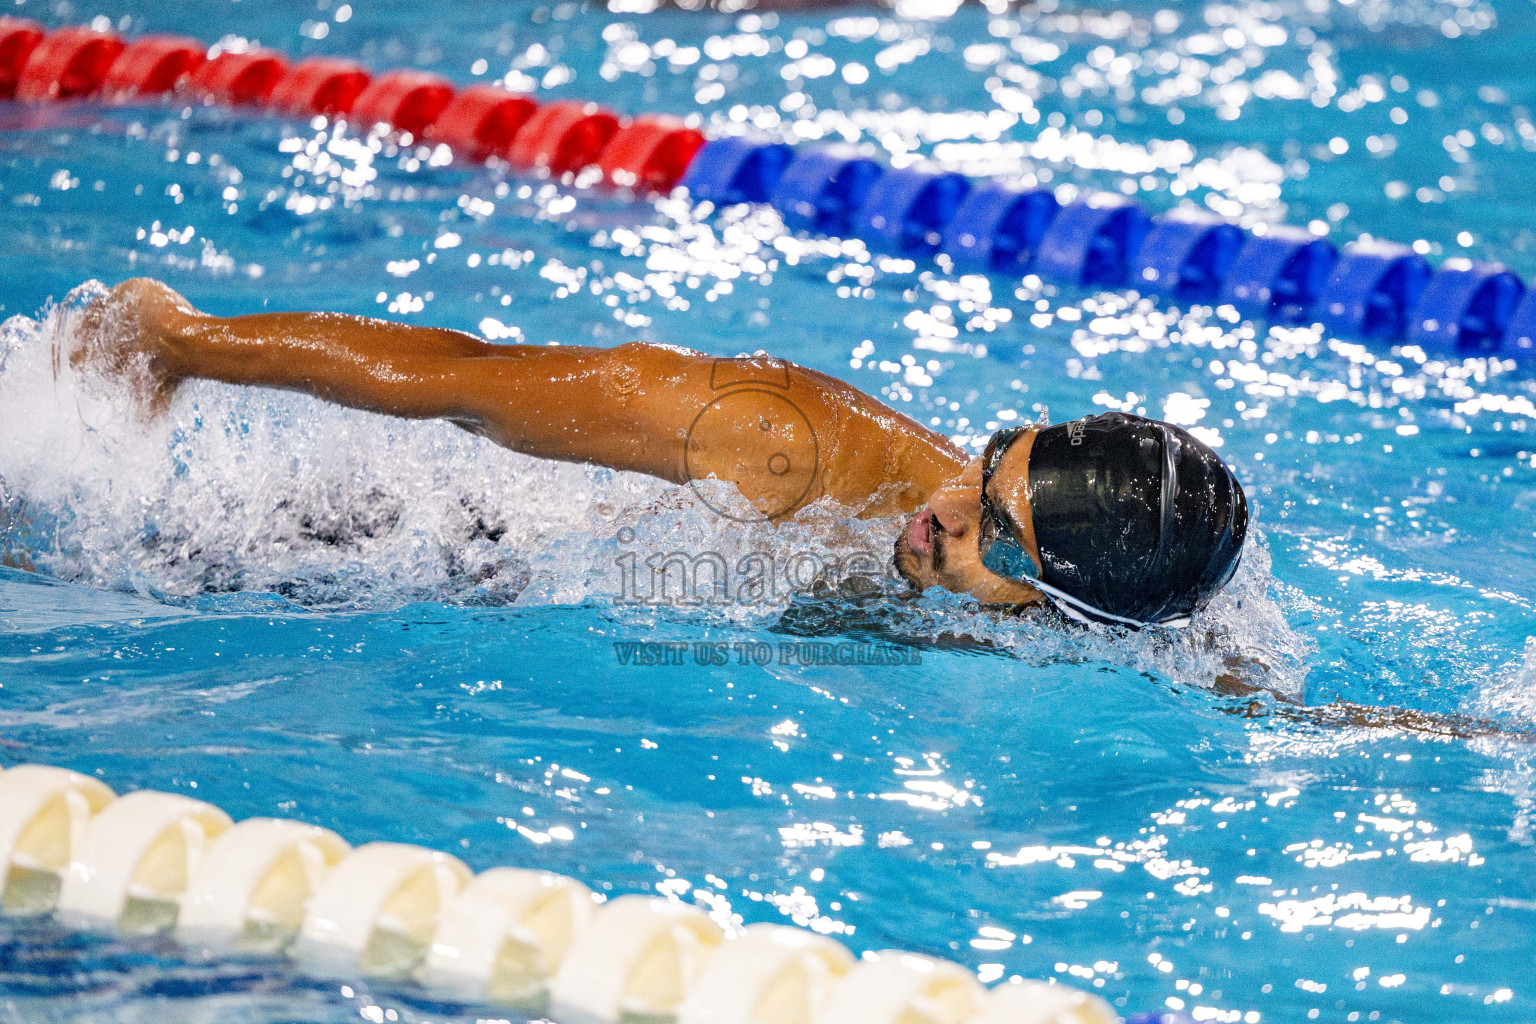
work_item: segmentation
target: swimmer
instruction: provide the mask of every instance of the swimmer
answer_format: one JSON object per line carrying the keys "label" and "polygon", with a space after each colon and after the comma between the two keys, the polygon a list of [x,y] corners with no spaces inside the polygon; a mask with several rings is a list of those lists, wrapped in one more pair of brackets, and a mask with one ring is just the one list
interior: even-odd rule
{"label": "swimmer", "polygon": [[[1249,517],[1242,487],[1213,451],[1178,427],[1115,412],[1054,426],[1005,428],[993,436],[980,458],[836,378],[766,357],[716,359],[671,346],[633,343],[613,348],[489,344],[465,333],[334,314],[285,313],[219,318],[200,313],[166,285],[135,278],[88,309],[71,360],[133,383],[153,409],[164,410],[182,382],[196,378],[298,391],[347,406],[408,418],[442,418],[521,453],[643,472],[680,484],[713,477],[734,483],[763,520],[782,520],[825,496],[868,516],[907,516],[893,559],[898,572],[919,591],[935,586],[974,596],[983,605],[1023,610],[1049,603],[1071,619],[1132,628],[1182,625],[1226,584],[1239,564]],[[1474,717],[1341,701],[1310,707],[1265,686],[1265,665],[1235,654],[1212,685],[1228,714],[1336,729],[1405,732],[1436,740],[1501,740],[1536,746],[1536,732]]]}
{"label": "swimmer", "polygon": [[734,483],[761,520],[779,521],[820,499],[831,499],[867,517],[908,516],[893,555],[897,571],[919,592],[935,586],[971,596],[983,605],[1022,609],[1048,602],[1072,620],[1132,628],[1184,625],[1228,582],[1239,564],[1248,523],[1247,501],[1236,478],[1209,447],[1177,426],[1114,412],[1051,426],[1018,426],[998,431],[977,459],[943,436],[834,377],[763,356],[722,360],[668,345],[631,343],[612,348],[491,344],[461,332],[326,313],[270,313],[224,318],[204,314],[159,281],[134,278],[88,309],[73,362],[141,382],[151,405],[164,409],[182,382],[197,379],[298,391],[348,407],[412,419],[441,418],[522,454],[646,473],[680,485],[713,478]]}

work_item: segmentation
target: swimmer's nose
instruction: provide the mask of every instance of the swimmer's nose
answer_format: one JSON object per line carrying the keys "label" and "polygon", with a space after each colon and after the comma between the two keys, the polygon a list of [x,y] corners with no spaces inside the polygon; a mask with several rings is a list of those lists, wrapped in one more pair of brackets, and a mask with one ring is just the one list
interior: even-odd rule
{"label": "swimmer's nose", "polygon": [[941,487],[930,496],[928,504],[940,527],[946,534],[957,536],[964,533],[976,516],[979,496],[975,488],[955,481]]}

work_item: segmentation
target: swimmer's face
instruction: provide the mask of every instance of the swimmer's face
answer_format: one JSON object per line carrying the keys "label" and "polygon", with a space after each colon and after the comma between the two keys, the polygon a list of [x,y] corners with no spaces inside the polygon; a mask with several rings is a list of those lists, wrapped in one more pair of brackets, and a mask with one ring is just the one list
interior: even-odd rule
{"label": "swimmer's face", "polygon": [[[1015,606],[1040,601],[1040,593],[1027,584],[992,572],[983,563],[979,543],[981,527],[982,458],[971,459],[960,474],[935,490],[907,524],[895,547],[895,566],[902,576],[920,591],[934,586],[973,596],[983,604]],[[1027,493],[1029,456],[1035,439],[1033,430],[1008,447],[988,484],[988,496],[1007,510],[1023,534],[1024,547],[1039,569],[1040,557],[1034,538]]]}

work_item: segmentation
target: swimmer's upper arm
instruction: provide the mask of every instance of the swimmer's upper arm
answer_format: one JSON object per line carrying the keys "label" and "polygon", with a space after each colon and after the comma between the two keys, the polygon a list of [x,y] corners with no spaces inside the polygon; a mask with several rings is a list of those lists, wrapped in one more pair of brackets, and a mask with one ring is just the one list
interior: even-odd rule
{"label": "swimmer's upper arm", "polygon": [[[777,517],[828,494],[857,505],[886,482],[886,457],[893,448],[887,419],[912,423],[840,381],[794,364],[764,356],[717,358],[665,344],[630,343],[607,349],[556,346],[534,350],[519,345],[502,360],[490,359],[477,369],[496,378],[485,390],[497,397],[483,418],[484,432],[507,447],[537,455],[643,472],[677,483],[713,477],[735,483],[747,498]],[[863,459],[849,459],[849,450],[862,451]],[[858,464],[860,472],[849,476],[848,464]]]}
{"label": "swimmer's upper arm", "polygon": [[746,497],[777,518],[825,496],[875,515],[912,509],[954,466],[958,451],[951,442],[845,382],[818,371],[763,355],[719,358],[668,345],[631,342],[602,352],[598,374],[602,401],[622,421],[618,434],[632,436],[643,464],[631,466],[675,482],[712,477],[735,482]]}
{"label": "swimmer's upper arm", "polygon": [[651,474],[679,484],[687,479],[685,451],[690,427],[710,401],[710,357],[667,345],[634,342],[607,349],[582,346],[513,346],[460,364],[461,390],[470,406],[467,426],[512,449],[542,457],[590,463]]}

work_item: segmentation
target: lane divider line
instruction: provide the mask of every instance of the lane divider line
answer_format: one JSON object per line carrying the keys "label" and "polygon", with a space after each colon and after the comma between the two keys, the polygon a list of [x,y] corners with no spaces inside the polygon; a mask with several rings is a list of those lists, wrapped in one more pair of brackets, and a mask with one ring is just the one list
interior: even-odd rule
{"label": "lane divider line", "polygon": [[1062,206],[1051,192],[997,181],[976,182],[928,164],[890,170],[844,144],[814,144],[795,149],[763,135],[706,137],[677,118],[653,115],[625,118],[594,103],[561,99],[542,104],[492,85],[456,88],[440,76],[405,69],[374,76],[361,65],[338,57],[313,57],[294,64],[271,50],[200,54],[197,42],[176,36],[148,36],[129,44],[113,33],[72,26],[47,32],[36,21],[0,16],[0,97],[33,103],[92,97],[119,103],[176,93],[209,102],[266,107],[284,115],[347,118],[366,132],[383,125],[404,139],[438,141],[470,160],[504,159],[516,172],[545,174],[583,185],[591,180],[640,193],[669,193],[680,184],[697,203],[770,203],[792,231],[861,238],[876,250],[923,258],[941,257],[957,269],[1014,276],[1033,273],[1050,282],[1084,288],[1129,288],[1167,303],[1230,305],[1245,317],[1288,325],[1319,323],[1330,333],[1382,345],[1408,342],[1431,356],[1512,358],[1536,352],[1536,292],[1500,263],[1452,257],[1435,268],[1410,248],[1366,239],[1337,250],[1332,243],[1286,226],[1258,226],[1251,233],[1206,211],[1186,207],[1153,217],[1133,198],[1093,191]]}
{"label": "lane divider line", "polygon": [[1054,982],[1007,983],[989,991],[962,965],[900,950],[855,955],[831,938],[783,925],[726,926],[697,906],[659,897],[625,895],[605,901],[575,879],[536,869],[496,867],[476,875],[454,856],[408,844],[375,841],[354,849],[328,829],[288,820],[255,817],[238,823],[209,802],[147,789],[118,797],[101,782],[78,772],[42,765],[21,765],[0,772],[0,911],[9,917],[54,914],[66,926],[132,935],[167,935],[211,954],[288,954],[312,975],[330,978],[368,976],[417,981],[434,997],[507,1006],[560,1019],[699,1024],[1112,1024],[1119,1019],[1104,999]]}

